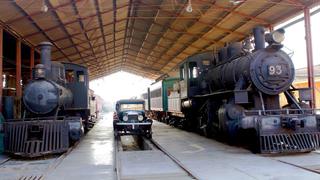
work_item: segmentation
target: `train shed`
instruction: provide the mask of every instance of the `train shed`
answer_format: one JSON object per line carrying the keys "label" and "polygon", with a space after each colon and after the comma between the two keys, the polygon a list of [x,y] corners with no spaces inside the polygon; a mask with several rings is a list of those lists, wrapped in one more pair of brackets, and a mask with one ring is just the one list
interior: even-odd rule
{"label": "train shed", "polygon": [[[6,179],[210,179],[214,177],[218,179],[320,179],[320,167],[320,117],[319,113],[320,101],[320,64],[314,65],[314,54],[318,47],[313,47],[312,28],[312,16],[320,12],[320,0],[0,0],[0,177]],[[120,70],[157,81],[138,100],[126,99],[115,103],[115,112],[101,113],[103,99],[89,89],[89,82],[116,73]],[[279,32],[283,41],[283,31],[273,31],[282,26],[287,27],[302,21],[304,26],[305,49],[299,49],[307,55],[302,59],[308,66],[295,69],[290,54],[281,50],[284,46],[272,36],[272,32]],[[229,48],[234,42],[241,42],[241,53],[219,58],[220,50]],[[256,47],[245,49],[243,44],[246,40]],[[160,106],[157,110],[152,110],[152,103]],[[276,74],[276,64],[280,69],[280,73]],[[263,33],[253,33],[254,28]],[[199,61],[200,66],[190,66]],[[287,104],[281,104],[282,97]],[[282,73],[281,67],[288,68]],[[2,145],[6,151],[2,155]],[[265,36],[264,30],[271,33]]]}

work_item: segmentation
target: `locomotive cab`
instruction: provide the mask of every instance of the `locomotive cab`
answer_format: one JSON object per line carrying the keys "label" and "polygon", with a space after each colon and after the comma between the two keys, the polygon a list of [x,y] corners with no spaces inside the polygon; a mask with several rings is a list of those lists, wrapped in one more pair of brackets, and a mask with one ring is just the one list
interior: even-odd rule
{"label": "locomotive cab", "polygon": [[179,71],[180,69],[180,84],[181,98],[185,99],[206,93],[203,91],[207,88],[207,84],[204,81],[204,76],[208,70],[209,68],[213,63],[215,59],[214,54],[211,52],[207,52],[199,54],[187,58],[187,60],[183,62],[180,66]]}

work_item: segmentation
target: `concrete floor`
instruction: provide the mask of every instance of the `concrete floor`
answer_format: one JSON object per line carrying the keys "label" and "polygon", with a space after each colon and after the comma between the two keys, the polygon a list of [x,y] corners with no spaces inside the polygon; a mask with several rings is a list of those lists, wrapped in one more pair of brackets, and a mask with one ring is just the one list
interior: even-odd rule
{"label": "concrete floor", "polygon": [[[199,179],[207,180],[212,179],[233,179],[237,180],[262,179],[281,179],[294,180],[309,179],[320,180],[320,175],[297,167],[280,162],[278,159],[284,158],[287,161],[308,163],[311,160],[313,165],[315,163],[320,164],[320,155],[315,153],[293,155],[287,156],[270,156],[266,157],[259,155],[253,154],[247,150],[218,142],[212,139],[208,139],[193,133],[186,132],[166,125],[158,122],[154,122],[154,131],[153,138],[172,155],[180,161],[194,175]],[[312,156],[317,160],[312,161]]]}
{"label": "concrete floor", "polygon": [[112,124],[112,114],[107,114],[104,118],[97,123],[93,129],[89,132],[75,149],[56,167],[52,170],[47,175],[45,179],[52,180],[58,179],[61,180],[107,180],[111,180],[115,179],[114,162],[114,140]]}

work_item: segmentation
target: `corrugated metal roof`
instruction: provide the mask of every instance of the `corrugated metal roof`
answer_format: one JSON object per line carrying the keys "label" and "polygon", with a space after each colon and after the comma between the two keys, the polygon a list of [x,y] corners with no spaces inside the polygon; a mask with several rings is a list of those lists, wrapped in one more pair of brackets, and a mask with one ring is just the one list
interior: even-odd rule
{"label": "corrugated metal roof", "polygon": [[[316,0],[205,0],[82,0],[34,0],[30,1],[20,0],[2,0],[0,4],[0,21],[16,32],[24,39],[34,45],[42,41],[50,41],[54,44],[53,53],[53,60],[73,62],[88,66],[91,73],[91,80],[100,77],[122,70],[154,79],[175,69],[176,65],[189,55],[205,50],[214,50],[220,48],[227,42],[239,41],[249,35],[253,26],[260,25],[270,27],[276,23],[302,11],[304,7],[320,2]],[[193,11],[190,13],[185,10],[189,1],[192,5]],[[40,11],[45,4],[48,8],[47,12]]]}

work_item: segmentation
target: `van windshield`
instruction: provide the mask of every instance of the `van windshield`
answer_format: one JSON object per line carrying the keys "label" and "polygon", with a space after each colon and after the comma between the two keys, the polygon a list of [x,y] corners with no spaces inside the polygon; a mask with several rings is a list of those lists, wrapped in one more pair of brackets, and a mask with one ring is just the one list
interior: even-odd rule
{"label": "van windshield", "polygon": [[120,111],[135,110],[144,110],[144,104],[121,104],[120,107]]}

